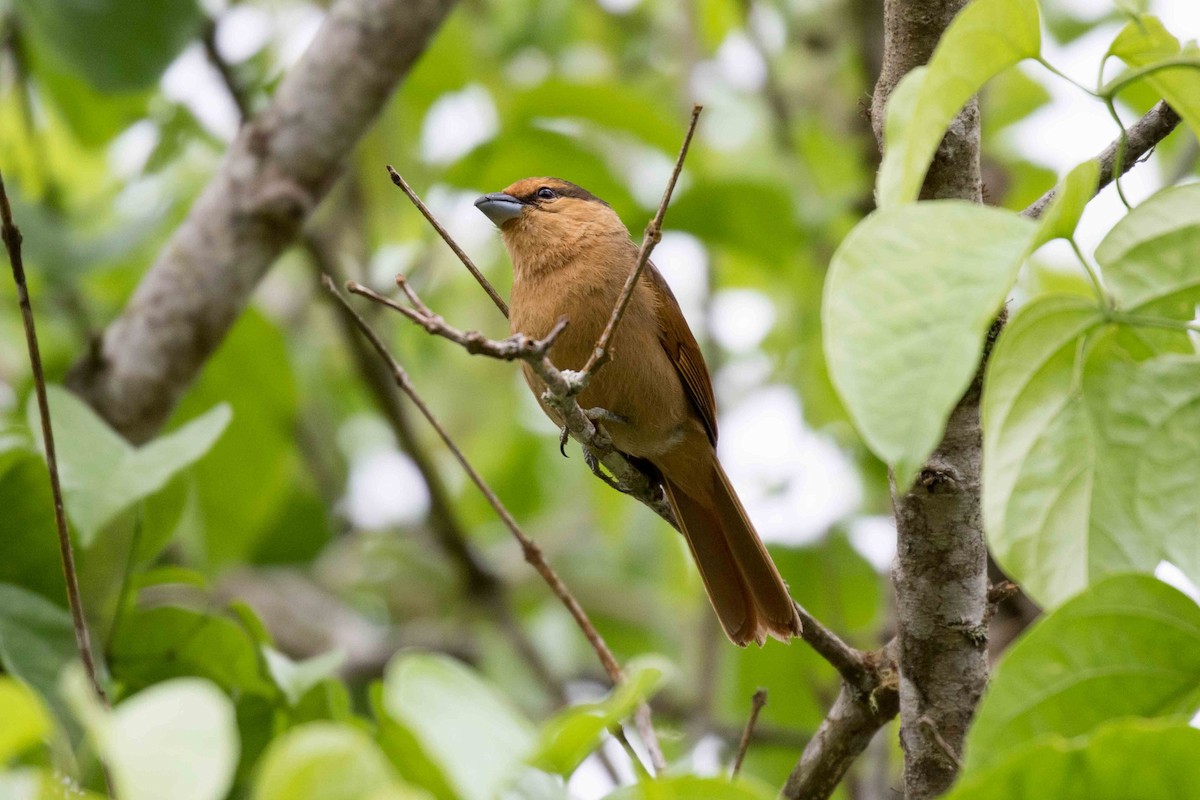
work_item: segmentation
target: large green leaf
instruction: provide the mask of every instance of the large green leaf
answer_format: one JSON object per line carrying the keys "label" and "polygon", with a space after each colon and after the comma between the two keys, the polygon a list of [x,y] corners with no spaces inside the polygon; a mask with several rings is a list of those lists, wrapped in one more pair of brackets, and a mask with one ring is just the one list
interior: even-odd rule
{"label": "large green leaf", "polygon": [[207,678],[231,693],[258,695],[273,699],[279,693],[269,675],[257,642],[242,624],[228,617],[206,614],[180,607],[163,606],[154,608],[130,610],[119,622],[111,645],[110,665],[115,677],[133,691],[173,677],[194,676]]}
{"label": "large green leaf", "polygon": [[1108,720],[1129,716],[1180,716],[1184,721],[1200,707],[1200,607],[1179,591],[1149,576],[1121,575],[1096,584],[1037,623],[1008,652],[998,666],[969,733],[965,753],[968,770],[1001,760],[1012,749],[1048,733],[1071,737],[1086,733]]}
{"label": "large green leaf", "polygon": [[1102,268],[1106,285],[1122,310],[1168,315],[1178,319],[1191,320],[1195,315],[1195,303],[1200,297],[1200,270],[1196,270],[1196,254],[1200,252],[1200,183],[1164,189],[1137,206],[1114,226],[1097,248],[1096,259]]}
{"label": "large green leaf", "polygon": [[0,675],[0,718],[5,722],[0,727],[0,766],[46,737],[52,728],[51,721],[38,697],[28,686],[10,677]]}
{"label": "large green leaf", "polygon": [[1091,737],[1071,740],[1052,737],[1030,745],[987,768],[967,771],[957,785],[945,796],[946,800],[1142,800],[1195,800],[1200,797],[1200,731],[1181,724],[1127,720],[1106,727]]}
{"label": "large green leaf", "polygon": [[[1017,315],[1000,338],[989,367],[983,403],[984,443],[984,517],[996,559],[1040,602],[1054,606],[1082,589],[1093,579],[1117,572],[1152,570],[1162,558],[1173,562],[1195,579],[1200,574],[1200,554],[1194,544],[1200,532],[1200,506],[1189,482],[1200,480],[1195,453],[1200,444],[1192,427],[1200,420],[1200,361],[1170,352],[1194,352],[1183,332],[1127,326],[1100,336],[1109,314],[1081,298],[1053,297],[1034,301]],[[1164,191],[1139,206],[1117,225],[1096,251],[1109,293],[1120,311],[1189,321],[1200,298],[1200,284],[1190,266],[1200,244],[1199,187],[1187,186]]]}
{"label": "large green leaf", "polygon": [[79,669],[69,671],[64,681],[64,692],[103,757],[121,800],[222,800],[232,783],[239,747],[233,703],[209,681],[183,677],[151,687],[126,700],[110,711],[100,706]]}
{"label": "large green leaf", "polygon": [[203,18],[196,0],[103,0],[15,0],[15,8],[24,24],[56,59],[85,78],[98,89],[108,92],[150,88],[166,67],[198,31]]}
{"label": "large green leaf", "polygon": [[1196,136],[1200,137],[1200,54],[1194,43],[1189,44],[1187,51],[1182,50],[1178,40],[1166,30],[1161,21],[1153,15],[1144,14],[1128,23],[1112,43],[1109,53],[1120,58],[1133,68],[1145,68],[1177,58],[1185,52],[1194,60],[1193,65],[1159,70],[1148,73],[1143,80],[1162,96],[1189,126]]}
{"label": "large green leaf", "polygon": [[429,794],[402,785],[378,746],[362,731],[349,725],[321,722],[314,722],[295,728],[276,739],[263,757],[251,797],[255,800],[393,800],[429,798]]}
{"label": "large green leaf", "polygon": [[948,125],[963,106],[993,76],[1024,59],[1037,56],[1040,51],[1040,22],[1036,0],[975,0],[959,13],[943,35],[926,68],[914,70],[901,81],[889,101],[885,126],[884,158],[878,177],[877,201],[880,208],[913,201],[918,197],[925,174]]}
{"label": "large green leaf", "polygon": [[[172,476],[201,458],[210,449],[229,423],[231,412],[227,405],[219,405],[181,428],[136,448],[128,444],[76,396],[58,386],[49,386],[48,392],[65,503],[69,514],[76,524],[81,544],[87,546],[99,531],[118,514],[136,502],[163,488]],[[31,397],[27,412],[31,430],[41,431],[36,403]]]}
{"label": "large green leaf", "polygon": [[595,750],[605,732],[631,714],[638,703],[652,695],[661,684],[669,664],[644,662],[639,665],[629,664],[625,680],[600,701],[576,705],[561,712],[544,725],[537,748],[529,760],[535,767],[567,777]]}
{"label": "large green leaf", "polygon": [[399,730],[391,741],[404,752],[392,755],[405,763],[405,774],[415,782],[425,783],[425,774],[434,771],[462,800],[491,800],[502,787],[518,776],[521,763],[535,747],[537,737],[532,725],[494,688],[462,664],[446,656],[428,653],[405,653],[396,657],[387,668],[382,690],[382,709]]}
{"label": "large green leaf", "polygon": [[849,234],[832,258],[824,299],[824,343],[830,375],[851,416],[870,448],[894,469],[898,488],[907,489],[919,468],[941,439],[947,417],[970,383],[978,365],[986,333],[1011,286],[1037,229],[1032,223],[1012,213],[959,201],[898,205],[872,214]]}
{"label": "large green leaf", "polygon": [[58,681],[63,668],[76,658],[76,646],[71,616],[65,609],[15,585],[0,584],[0,664],[5,672],[27,683],[52,704],[56,702]]}

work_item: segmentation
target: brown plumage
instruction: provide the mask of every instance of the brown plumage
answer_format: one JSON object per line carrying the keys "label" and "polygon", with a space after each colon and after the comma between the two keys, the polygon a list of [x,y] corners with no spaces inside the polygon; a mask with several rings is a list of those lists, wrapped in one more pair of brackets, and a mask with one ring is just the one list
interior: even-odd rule
{"label": "brown plumage", "polygon": [[[666,495],[692,551],[710,599],[727,635],[735,644],[764,643],[768,635],[786,641],[800,632],[800,622],[783,580],[749,520],[716,456],[717,426],[713,391],[704,358],[669,287],[653,265],[648,263],[610,346],[611,358],[578,399],[583,408],[603,408],[618,418],[603,423],[618,450],[650,463],[661,476]],[[480,197],[475,204],[499,226],[515,270],[510,312],[510,330],[535,337],[545,336],[562,315],[570,321],[549,354],[557,368],[579,370],[585,365],[639,253],[623,223],[607,204],[576,185],[555,178],[527,178],[498,193]],[[545,385],[526,367],[525,376],[539,403]],[[562,424],[554,411],[542,403],[543,410],[557,423]]]}

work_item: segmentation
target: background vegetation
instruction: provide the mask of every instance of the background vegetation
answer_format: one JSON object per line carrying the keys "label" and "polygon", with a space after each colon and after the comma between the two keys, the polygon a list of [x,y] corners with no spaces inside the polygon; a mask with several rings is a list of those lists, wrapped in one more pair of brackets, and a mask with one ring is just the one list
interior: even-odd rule
{"label": "background vegetation", "polygon": [[[464,0],[456,5],[353,152],[340,179],[266,278],[155,438],[132,445],[82,400],[56,384],[50,394],[83,598],[114,711],[100,707],[78,669],[20,319],[10,296],[0,317],[0,667],[0,798],[115,793],[122,798],[358,798],[767,797],[786,780],[838,696],[843,676],[803,642],[737,651],[721,636],[680,538],[645,508],[591,478],[572,443],[567,461],[512,365],[473,357],[357,300],[451,434],[571,588],[629,674],[612,692],[585,638],[429,428],[386,382],[318,284],[322,271],[388,291],[401,272],[448,322],[501,337],[505,321],[383,171],[394,163],[502,291],[510,277],[498,238],[470,201],[528,175],[561,175],[605,198],[636,233],[656,208],[693,101],[707,106],[655,259],[671,281],[715,371],[726,461],[798,602],[855,648],[875,652],[897,633],[888,568],[895,544],[888,466],[903,492],[925,462],[975,370],[988,326],[1008,295],[1019,310],[995,349],[984,402],[984,512],[992,552],[1050,615],[1000,656],[1039,611],[1023,596],[989,611],[991,656],[1001,662],[966,744],[939,744],[962,797],[1193,797],[1198,733],[1185,725],[1200,703],[1200,612],[1186,595],[1148,576],[1157,570],[1182,585],[1198,577],[1195,315],[1200,201],[1194,182],[1200,98],[1197,58],[1133,3],[1056,3],[987,3],[1007,49],[963,39],[903,98],[912,129],[894,132],[895,158],[882,174],[869,105],[882,62],[884,7],[874,0],[661,1]],[[219,166],[242,119],[263,111],[328,10],[304,1],[0,1],[0,164],[23,242],[49,381],[61,385],[124,306]],[[1095,286],[1067,244],[1098,180],[1091,166],[1073,172],[1041,227],[1003,211],[912,203],[943,129],[992,70],[980,108],[985,202],[1011,213],[1028,207],[1059,178],[1032,143],[1080,136],[1037,121],[1064,90],[1131,123],[1165,97],[1185,121],[1137,174],[1130,203],[1182,182],[1131,211],[1092,221],[1080,257],[1104,275]],[[903,796],[896,722],[876,737],[833,796],[863,798]],[[648,696],[672,777],[639,783],[635,763],[606,731]],[[1074,43],[1092,42],[1091,71],[1121,30],[1106,79],[1143,67],[1136,80],[1107,86],[1083,70],[1071,76],[1104,96],[1089,97],[1035,62]],[[756,687],[769,689],[738,784],[706,776],[727,774]],[[963,98],[930,87],[947,76],[967,76]]]}

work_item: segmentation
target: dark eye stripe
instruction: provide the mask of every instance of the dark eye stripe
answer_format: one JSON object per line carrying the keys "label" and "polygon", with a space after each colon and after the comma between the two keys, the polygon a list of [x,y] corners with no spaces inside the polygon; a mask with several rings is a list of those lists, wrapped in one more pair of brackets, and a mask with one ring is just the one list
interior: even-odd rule
{"label": "dark eye stripe", "polygon": [[555,183],[548,185],[544,184],[536,187],[529,192],[517,198],[522,202],[528,204],[536,204],[540,199],[536,193],[542,188],[550,188],[559,197],[569,197],[591,202],[596,202],[607,206],[607,203],[578,185],[559,179],[554,179]]}

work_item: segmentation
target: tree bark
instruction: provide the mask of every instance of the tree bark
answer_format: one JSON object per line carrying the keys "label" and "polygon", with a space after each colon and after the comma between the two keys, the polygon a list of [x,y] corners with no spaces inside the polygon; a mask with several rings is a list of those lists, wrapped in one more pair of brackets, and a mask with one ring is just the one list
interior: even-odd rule
{"label": "tree bark", "polygon": [[[966,732],[987,680],[986,624],[987,560],[980,502],[981,433],[979,412],[982,366],[980,373],[950,416],[943,441],[921,471],[913,488],[902,496],[892,487],[898,533],[898,554],[894,570],[899,648],[901,741],[905,754],[905,798],[915,800],[940,796],[954,781]],[[881,147],[885,104],[899,80],[911,69],[927,62],[944,31],[966,0],[886,0],[884,64],[874,97],[872,123]],[[921,199],[952,198],[981,202],[978,104],[973,98],[952,122],[927,174]]]}
{"label": "tree bark", "polygon": [[268,109],[242,127],[220,167],[119,316],[102,335],[90,355],[73,368],[68,383],[121,433],[135,443],[151,438],[169,416],[176,403],[247,304],[252,290],[281,252],[293,242],[305,221],[331,187],[344,161],[426,45],[453,4],[453,0],[338,0],[331,8],[312,45],[281,84]]}

